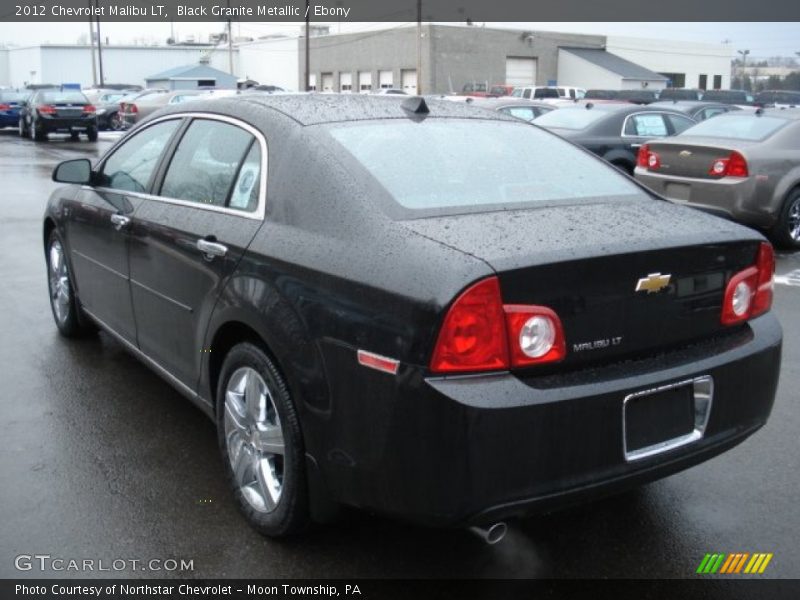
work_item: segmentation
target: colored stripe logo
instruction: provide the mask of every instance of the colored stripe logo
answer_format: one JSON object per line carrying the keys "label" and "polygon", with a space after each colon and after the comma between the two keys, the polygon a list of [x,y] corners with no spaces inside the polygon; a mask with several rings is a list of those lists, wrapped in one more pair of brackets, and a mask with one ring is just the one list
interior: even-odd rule
{"label": "colored stripe logo", "polygon": [[761,574],[765,571],[773,556],[773,553],[749,553],[744,552],[727,554],[721,553],[706,553],[696,571],[697,574]]}

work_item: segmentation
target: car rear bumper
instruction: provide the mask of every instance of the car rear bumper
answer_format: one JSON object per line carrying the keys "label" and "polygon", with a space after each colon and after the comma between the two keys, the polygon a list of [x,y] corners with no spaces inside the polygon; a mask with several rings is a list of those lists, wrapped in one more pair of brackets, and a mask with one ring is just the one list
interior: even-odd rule
{"label": "car rear bumper", "polygon": [[[456,378],[427,378],[415,368],[402,368],[396,377],[362,367],[358,379],[331,380],[335,406],[324,429],[322,444],[311,430],[306,439],[332,497],[341,502],[428,524],[451,525],[480,524],[539,511],[619,491],[672,474],[710,458],[741,442],[765,423],[771,411],[779,374],[782,337],[780,325],[770,313],[752,321],[747,327],[713,340],[657,357],[547,377],[518,377],[510,373]],[[627,460],[624,448],[623,404],[628,395],[703,376],[712,377],[715,391],[703,437],[679,447],[635,460]],[[341,348],[325,353],[330,372],[348,373],[338,361],[353,361],[350,351]]]}
{"label": "car rear bumper", "polygon": [[641,167],[636,167],[634,175],[637,180],[652,190],[676,203],[694,207],[719,216],[759,228],[769,228],[775,224],[780,206],[772,206],[770,191],[753,177],[743,178],[727,177],[715,180],[663,175],[651,172]]}
{"label": "car rear bumper", "polygon": [[17,127],[19,123],[19,114],[0,114],[0,128],[11,127]]}
{"label": "car rear bumper", "polygon": [[43,131],[50,132],[69,132],[77,130],[83,131],[97,127],[97,122],[96,118],[93,114],[92,116],[82,117],[61,118],[57,117],[40,117],[38,121],[39,126]]}

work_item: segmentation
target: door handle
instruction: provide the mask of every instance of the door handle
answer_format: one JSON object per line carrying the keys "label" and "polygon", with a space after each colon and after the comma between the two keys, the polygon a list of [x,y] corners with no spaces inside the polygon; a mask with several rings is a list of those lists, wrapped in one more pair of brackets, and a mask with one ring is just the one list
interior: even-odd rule
{"label": "door handle", "polygon": [[632,143],[630,144],[632,148],[639,148],[644,144],[642,143]]}
{"label": "door handle", "polygon": [[225,256],[228,250],[228,249],[225,245],[205,239],[198,239],[196,243],[197,249],[204,253],[207,259],[211,260],[216,256]]}
{"label": "door handle", "polygon": [[112,214],[110,218],[111,222],[114,224],[116,230],[119,231],[130,223],[130,218],[120,214]]}

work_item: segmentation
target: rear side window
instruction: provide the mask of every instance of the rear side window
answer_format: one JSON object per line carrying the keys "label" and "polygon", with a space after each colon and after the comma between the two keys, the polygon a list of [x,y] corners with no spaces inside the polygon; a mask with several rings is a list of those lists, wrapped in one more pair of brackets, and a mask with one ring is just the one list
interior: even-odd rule
{"label": "rear side window", "polygon": [[659,113],[653,114],[639,114],[630,116],[626,121],[624,129],[624,134],[629,136],[650,137],[664,137],[669,135],[663,115]]}
{"label": "rear side window", "polygon": [[167,144],[180,123],[179,118],[155,124],[144,129],[125,142],[105,161],[102,171],[102,186],[118,190],[142,193],[146,192],[152,175]]}
{"label": "rear side window", "polygon": [[192,122],[178,145],[165,175],[160,194],[166,197],[221,207],[225,206],[240,167],[254,141],[254,137],[242,128],[227,123],[216,121],[199,119]]}
{"label": "rear side window", "polygon": [[532,121],[536,116],[533,107],[504,107],[499,111],[526,121]]}
{"label": "rear side window", "polygon": [[664,115],[669,121],[672,126],[673,130],[673,135],[680,133],[695,124],[695,121],[689,118],[678,115],[670,114]]}
{"label": "rear side window", "polygon": [[640,191],[614,168],[554,135],[527,124],[508,121],[429,119],[421,123],[396,121],[332,124],[327,127],[334,139],[358,161],[391,195],[402,208],[450,213],[495,210],[504,205],[527,207],[560,200],[575,203],[582,199],[640,195]]}

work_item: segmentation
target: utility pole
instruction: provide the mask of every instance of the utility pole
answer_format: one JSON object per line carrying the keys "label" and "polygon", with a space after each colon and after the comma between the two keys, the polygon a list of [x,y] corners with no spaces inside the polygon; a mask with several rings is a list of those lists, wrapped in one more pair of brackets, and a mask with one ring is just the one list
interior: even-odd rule
{"label": "utility pole", "polygon": [[[231,19],[228,17],[227,24],[228,50],[229,67],[229,71],[231,75],[235,75],[234,71],[233,54],[232,30],[231,23]],[[227,5],[230,10],[230,0],[227,0]]]}
{"label": "utility pole", "polygon": [[[98,54],[99,76],[99,84],[101,88],[104,86],[104,75],[102,55],[102,42],[100,24],[100,17],[98,16],[96,21],[97,25],[97,40]],[[98,8],[99,0],[95,0],[95,6]]]}
{"label": "utility pole", "polygon": [[304,90],[308,92],[310,89],[310,0],[306,0],[305,32],[305,36],[304,77]]}
{"label": "utility pole", "polygon": [[[95,57],[94,34],[93,20],[91,16],[89,18],[89,23],[90,27],[89,36],[92,70],[92,78],[93,86],[96,87],[97,85],[96,58]],[[91,0],[89,0],[89,5],[91,8]]]}
{"label": "utility pole", "polygon": [[747,56],[750,52],[749,48],[744,50],[740,50],[736,51],[742,56],[742,88],[745,88],[746,66],[746,62]]}
{"label": "utility pole", "polygon": [[416,77],[417,80],[416,91],[417,96],[422,94],[422,0],[417,0],[417,70]]}

